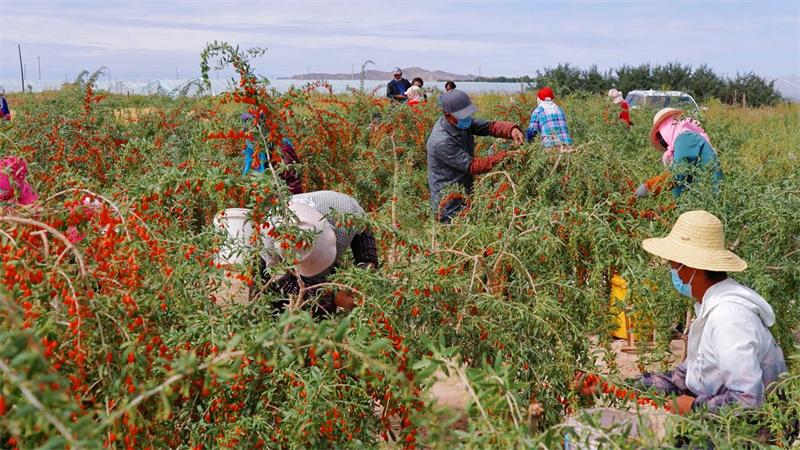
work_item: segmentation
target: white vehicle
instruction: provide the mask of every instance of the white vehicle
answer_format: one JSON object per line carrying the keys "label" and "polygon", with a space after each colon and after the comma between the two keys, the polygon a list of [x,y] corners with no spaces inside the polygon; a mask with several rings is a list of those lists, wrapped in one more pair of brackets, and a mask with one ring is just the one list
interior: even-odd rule
{"label": "white vehicle", "polygon": [[692,96],[687,93],[680,91],[672,91],[654,90],[634,90],[629,92],[625,99],[631,109],[635,109],[644,106],[655,109],[659,109],[668,107],[682,109],[692,112],[699,110],[699,108]]}

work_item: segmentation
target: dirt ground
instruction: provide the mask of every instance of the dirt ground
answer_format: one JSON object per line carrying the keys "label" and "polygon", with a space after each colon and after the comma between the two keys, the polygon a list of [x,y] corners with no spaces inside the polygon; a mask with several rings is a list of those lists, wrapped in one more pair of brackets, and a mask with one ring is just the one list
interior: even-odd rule
{"label": "dirt ground", "polygon": [[[439,406],[445,406],[457,412],[464,412],[467,404],[467,388],[463,382],[456,378],[449,378],[440,373],[441,380],[435,383],[432,389],[433,397],[437,399]],[[638,369],[638,357],[636,353],[623,352],[622,348],[627,345],[627,340],[617,339],[612,343],[612,350],[615,354],[617,363],[622,377],[631,377],[640,373]],[[667,413],[663,411],[653,411],[647,413],[648,418],[652,424],[654,431],[663,433],[663,427]],[[669,362],[671,367],[676,367],[685,344],[682,340],[673,340],[670,345],[674,356]],[[467,417],[463,414],[452,426],[453,429],[466,430],[468,425]],[[598,357],[598,367],[603,367],[601,357]]]}

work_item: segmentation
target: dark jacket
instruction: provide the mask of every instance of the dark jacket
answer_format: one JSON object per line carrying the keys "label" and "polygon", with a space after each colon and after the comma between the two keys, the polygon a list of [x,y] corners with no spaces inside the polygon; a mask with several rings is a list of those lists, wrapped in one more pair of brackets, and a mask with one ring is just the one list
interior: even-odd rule
{"label": "dark jacket", "polygon": [[406,90],[411,87],[411,83],[405,78],[401,78],[397,80],[394,79],[387,84],[386,96],[395,101],[401,102],[405,102],[408,98],[399,99],[395,98],[395,95],[405,95]]}
{"label": "dark jacket", "polygon": [[512,130],[519,127],[511,122],[489,121],[473,117],[471,126],[467,129],[461,130],[450,124],[443,115],[435,124],[427,143],[428,183],[431,196],[431,208],[435,215],[439,211],[442,222],[448,222],[465,204],[464,199],[453,199],[440,206],[441,192],[450,184],[457,184],[464,187],[467,194],[471,192],[473,185],[473,176],[470,171],[470,167],[475,159],[474,154],[475,145],[474,136],[490,136],[508,139],[511,135]]}

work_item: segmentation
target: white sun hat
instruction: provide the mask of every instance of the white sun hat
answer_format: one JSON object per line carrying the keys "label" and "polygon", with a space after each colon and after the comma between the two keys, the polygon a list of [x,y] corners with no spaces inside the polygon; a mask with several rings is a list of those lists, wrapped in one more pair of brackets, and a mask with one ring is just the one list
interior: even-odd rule
{"label": "white sun hat", "polygon": [[[293,258],[298,261],[298,274],[308,277],[318,275],[330,267],[335,262],[337,250],[335,233],[330,224],[318,210],[306,204],[294,202],[287,206],[296,216],[298,220],[290,220],[288,224],[299,228],[305,231],[311,231],[315,233],[313,241],[298,249],[294,242],[290,242],[290,248],[286,249],[281,247],[282,242],[264,235],[265,241],[273,240],[272,243],[284,259]],[[276,225],[280,220],[270,220],[270,225]]]}
{"label": "white sun hat", "polygon": [[743,272],[747,267],[747,263],[725,247],[724,234],[722,222],[715,216],[703,210],[696,210],[681,214],[667,237],[646,239],[641,243],[644,250],[659,257],[682,264],[691,268],[703,270],[726,272]]}
{"label": "white sun hat", "polygon": [[623,100],[623,96],[622,92],[616,89],[613,89],[609,90],[608,95],[612,99],[614,103],[621,103]]}

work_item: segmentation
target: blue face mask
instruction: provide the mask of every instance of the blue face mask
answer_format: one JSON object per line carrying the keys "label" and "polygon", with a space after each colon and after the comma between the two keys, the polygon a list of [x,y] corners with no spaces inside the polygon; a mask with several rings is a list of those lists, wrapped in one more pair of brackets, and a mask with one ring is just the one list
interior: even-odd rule
{"label": "blue face mask", "polygon": [[678,269],[671,269],[672,282],[676,290],[681,294],[692,298],[691,289],[691,283],[696,273],[691,276],[689,283],[684,283],[678,274]]}
{"label": "blue face mask", "polygon": [[472,122],[472,118],[473,117],[469,116],[467,118],[463,119],[459,119],[457,125],[456,123],[455,127],[462,130],[469,128]]}

